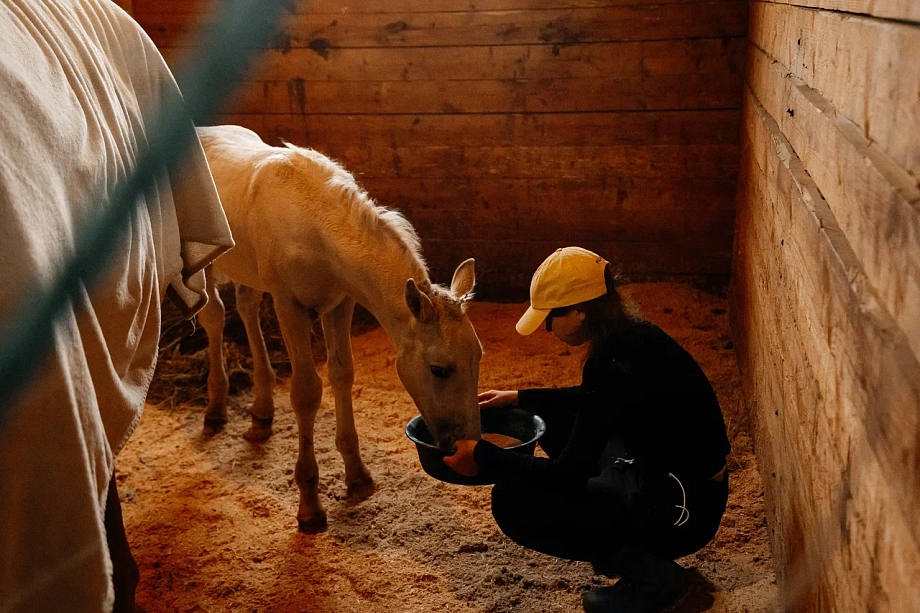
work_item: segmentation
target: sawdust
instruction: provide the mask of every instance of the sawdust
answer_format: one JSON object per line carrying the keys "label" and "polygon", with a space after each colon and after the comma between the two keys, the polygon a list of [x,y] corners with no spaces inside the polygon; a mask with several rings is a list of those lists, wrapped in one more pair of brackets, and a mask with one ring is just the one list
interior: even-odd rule
{"label": "sawdust", "polygon": [[[335,449],[331,393],[326,392],[316,426],[316,451],[321,473],[320,493],[329,514],[329,530],[314,536],[296,532],[297,489],[292,477],[297,450],[297,431],[284,383],[278,388],[275,434],[268,442],[254,446],[241,438],[248,424],[248,353],[241,327],[231,321],[227,332],[234,392],[227,429],[212,439],[202,436],[206,372],[203,330],[189,336],[191,324],[167,320],[157,381],[144,417],[118,462],[118,482],[128,535],[142,575],[137,598],[149,613],[211,611],[382,612],[474,611],[479,612],[580,612],[580,592],[609,580],[593,574],[589,564],[560,560],[526,550],[507,539],[497,529],[489,511],[489,487],[450,486],[426,476],[403,429],[417,411],[395,375],[393,344],[366,314],[358,315],[353,339],[356,365],[355,410],[363,456],[377,483],[378,493],[357,504],[346,499],[343,462]],[[729,332],[726,299],[679,284],[635,284],[624,287],[648,317],[681,342],[703,366],[720,397],[733,444],[730,504],[714,542],[681,562],[694,567],[712,584],[712,593],[701,592],[678,611],[765,612],[774,610],[775,588],[763,506],[763,486],[755,464],[739,396],[738,376]],[[581,357],[542,332],[521,338],[512,329],[522,305],[476,303],[469,312],[485,348],[480,389],[570,385],[579,381]],[[284,374],[286,362],[276,330],[268,332],[269,346],[277,369]],[[317,342],[318,359],[325,353]]]}

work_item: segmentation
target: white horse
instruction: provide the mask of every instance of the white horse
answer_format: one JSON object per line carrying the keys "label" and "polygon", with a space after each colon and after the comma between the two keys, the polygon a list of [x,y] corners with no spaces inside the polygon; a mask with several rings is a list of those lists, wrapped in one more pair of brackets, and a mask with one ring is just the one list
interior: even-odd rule
{"label": "white horse", "polygon": [[[324,529],[327,517],[318,497],[318,470],[313,447],[314,420],[321,402],[322,384],[314,362],[309,334],[316,319],[321,319],[328,353],[328,370],[336,410],[336,446],[343,457],[349,496],[362,497],[374,492],[374,483],[361,458],[352,407],[353,362],[349,330],[356,300],[375,316],[396,345],[398,375],[442,448],[451,448],[455,440],[480,437],[477,391],[481,344],[464,310],[475,283],[474,260],[468,259],[456,269],[449,289],[431,283],[415,231],[402,214],[377,206],[344,168],[315,151],[294,146],[270,147],[252,131],[234,125],[198,129],[236,244],[212,266],[236,284],[237,307],[246,329],[254,361],[254,400],[248,440],[263,440],[270,435],[274,409],[272,397],[275,381],[259,323],[259,306],[264,292],[270,292],[292,365],[291,402],[298,421],[300,440],[295,476],[300,492],[298,528],[306,533]],[[226,400],[228,385],[223,356],[224,307],[216,289],[214,270],[208,272],[209,303],[199,317],[208,335],[210,360],[209,400],[205,429],[217,430],[227,421]]]}

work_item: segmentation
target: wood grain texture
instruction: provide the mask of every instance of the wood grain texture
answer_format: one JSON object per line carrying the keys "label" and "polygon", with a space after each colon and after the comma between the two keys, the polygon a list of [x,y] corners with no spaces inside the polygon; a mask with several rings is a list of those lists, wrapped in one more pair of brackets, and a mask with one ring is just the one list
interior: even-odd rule
{"label": "wood grain texture", "polygon": [[[719,1],[676,4],[641,4],[621,6],[565,9],[532,9],[454,12],[397,12],[375,13],[352,11],[333,13],[307,13],[300,15],[285,15],[279,20],[276,46],[283,49],[308,48],[321,44],[336,48],[452,46],[456,47],[518,45],[539,42],[562,45],[607,42],[745,36],[747,13],[745,3]],[[159,47],[194,46],[200,28],[209,28],[215,21],[214,13],[141,13],[137,18]],[[700,14],[709,15],[707,20],[695,19]]]}
{"label": "wood grain texture", "polygon": [[494,209],[497,218],[503,209],[550,212],[565,208],[596,208],[603,202],[610,212],[619,211],[667,213],[673,211],[687,211],[705,217],[732,211],[734,207],[735,181],[728,179],[709,179],[696,177],[644,178],[625,176],[573,180],[551,178],[506,180],[498,178],[414,179],[364,178],[362,184],[380,204],[407,210],[430,209],[448,210]]}
{"label": "wood grain texture", "polygon": [[[568,246],[572,243],[564,238],[537,241],[514,237],[498,240],[456,240],[422,237],[423,254],[431,267],[433,279],[446,283],[456,266],[467,257],[475,257],[477,264],[477,296],[503,296],[526,300],[529,285],[533,272],[545,258],[557,248]],[[665,276],[690,277],[700,275],[723,276],[728,267],[731,254],[729,248],[721,249],[715,248],[703,250],[694,247],[697,241],[664,244],[660,242],[628,242],[608,240],[578,243],[583,247],[596,252],[623,268],[629,276],[659,278]]]}
{"label": "wood grain texture", "polygon": [[876,17],[920,23],[920,4],[913,0],[770,0],[775,4],[785,4],[848,13],[870,15]]}
{"label": "wood grain texture", "polygon": [[[276,50],[265,50],[254,62],[251,71],[252,78],[260,80],[349,81],[448,81],[518,79],[555,79],[674,75],[738,72],[745,45],[743,38],[721,39],[686,39],[674,41],[650,41],[561,46],[543,44],[453,48],[449,47],[339,49],[335,48]],[[165,48],[160,50],[171,67],[177,67],[197,54],[197,48]]]}
{"label": "wood grain texture", "polygon": [[[589,146],[737,144],[740,110],[710,110],[698,112],[668,111],[654,112],[470,114],[394,115],[328,115],[310,114],[297,118],[298,142],[325,151],[333,144],[344,146],[382,143],[394,147],[408,147],[423,143],[434,146],[502,146],[512,143],[519,146]],[[219,116],[215,123],[239,123],[249,121],[260,126],[259,134],[269,133],[265,140],[274,145],[280,144],[270,136],[276,129],[281,131],[288,120],[283,116],[270,115],[260,116],[231,114]]]}
{"label": "wood grain texture", "polygon": [[920,129],[920,26],[778,4],[754,2],[751,9],[751,42],[781,63],[794,75],[819,92],[836,110],[858,126],[866,139],[871,141],[912,177],[915,186],[920,186],[920,148],[917,135]]}
{"label": "wood grain texture", "polygon": [[789,70],[756,48],[752,47],[748,64],[748,77],[758,98],[780,127],[823,195],[883,305],[902,329],[915,356],[920,357],[920,212],[916,205],[920,200],[920,189],[915,186],[910,175],[895,164],[874,144],[868,142],[854,125],[838,115],[825,99],[798,79],[789,75]]}
{"label": "wood grain texture", "polygon": [[758,451],[767,478],[775,551],[788,609],[807,611],[848,610],[915,610],[920,603],[915,587],[920,576],[920,531],[914,519],[920,509],[920,477],[916,439],[920,398],[920,366],[910,351],[905,337],[876,300],[857,259],[818,190],[773,119],[751,96],[746,107],[744,156],[735,244],[734,317],[747,396],[757,414]]}
{"label": "wood grain texture", "polygon": [[534,147],[526,146],[471,147],[436,146],[394,147],[369,145],[358,147],[330,145],[328,155],[340,160],[353,172],[362,177],[418,178],[465,177],[531,178],[536,179],[549,177],[577,179],[619,175],[637,177],[656,177],[691,176],[717,178],[735,178],[737,170],[737,147],[733,145],[621,146],[585,146]]}
{"label": "wood grain texture", "polygon": [[[473,243],[497,263],[499,256],[489,245],[511,244],[515,269],[496,265],[506,291],[526,290],[531,272],[519,254],[529,240],[543,250],[555,239],[565,244],[587,241],[626,255],[628,273],[665,276],[725,274],[728,270],[738,149],[738,125],[748,7],[743,0],[683,0],[648,3],[631,0],[436,0],[420,3],[403,0],[365,0],[353,6],[335,0],[298,1],[279,21],[278,37],[261,53],[219,120],[252,128],[271,144],[286,141],[315,148],[341,161],[381,202],[403,209],[426,240],[459,253]],[[174,68],[195,58],[200,49],[191,34],[215,20],[214,3],[204,0],[136,0],[135,13]]]}
{"label": "wood grain texture", "polygon": [[[341,15],[347,13],[365,13],[369,14],[451,12],[471,14],[477,12],[538,9],[548,10],[615,7],[643,5],[640,0],[438,0],[422,2],[411,0],[361,0],[360,4],[339,0],[293,0],[290,12],[294,14],[320,14]],[[164,13],[195,14],[213,12],[218,5],[218,0],[132,0],[137,14]],[[656,0],[655,4],[695,4],[700,0]],[[730,4],[742,4],[737,0],[724,0]]]}
{"label": "wood grain texture", "polygon": [[299,78],[241,83],[231,101],[231,112],[242,114],[396,114],[519,113],[558,113],[645,110],[699,110],[740,108],[741,76],[739,72],[716,74],[693,74],[575,78],[547,78],[458,81],[450,80],[405,81],[307,81]]}

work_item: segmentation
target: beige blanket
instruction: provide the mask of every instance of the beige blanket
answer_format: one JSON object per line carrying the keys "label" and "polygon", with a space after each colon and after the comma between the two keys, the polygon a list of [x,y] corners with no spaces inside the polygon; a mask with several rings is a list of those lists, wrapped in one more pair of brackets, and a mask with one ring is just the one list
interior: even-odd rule
{"label": "beige blanket", "polygon": [[[204,304],[202,268],[233,244],[201,146],[197,144],[180,177],[164,176],[143,201],[103,280],[82,290],[54,326],[54,352],[17,402],[14,417],[0,425],[0,612],[110,611],[112,599],[109,562],[103,526],[104,502],[115,459],[139,420],[156,359],[161,302],[167,293],[190,315]],[[75,238],[85,222],[99,214],[98,190],[131,172],[137,146],[145,141],[152,117],[168,99],[179,95],[174,79],[153,44],[132,19],[108,0],[0,0],[0,336],[12,326],[11,318],[25,298],[50,285],[73,252]]]}

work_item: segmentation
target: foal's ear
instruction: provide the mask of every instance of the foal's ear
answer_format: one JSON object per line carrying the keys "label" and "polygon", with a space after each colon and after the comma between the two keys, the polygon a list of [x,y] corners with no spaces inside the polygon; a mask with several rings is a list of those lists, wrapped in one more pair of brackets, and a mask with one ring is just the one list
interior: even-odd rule
{"label": "foal's ear", "polygon": [[451,284],[451,293],[457,298],[461,298],[467,295],[473,290],[475,283],[475,260],[470,258],[459,265],[453,276]]}
{"label": "foal's ear", "polygon": [[423,322],[430,321],[434,315],[434,308],[428,296],[419,289],[414,279],[410,278],[406,283],[405,294],[407,306],[414,317]]}

